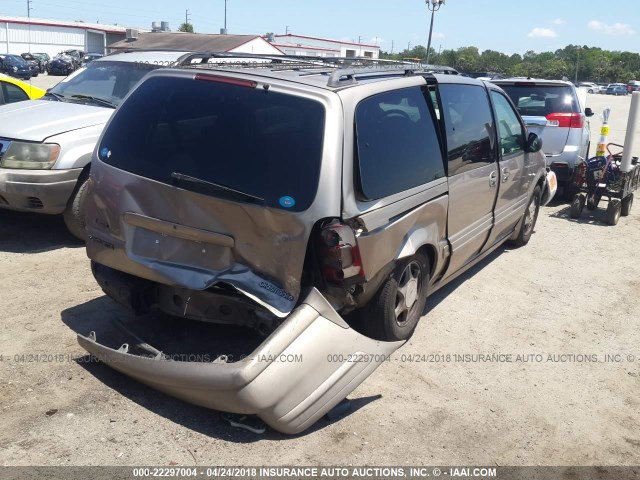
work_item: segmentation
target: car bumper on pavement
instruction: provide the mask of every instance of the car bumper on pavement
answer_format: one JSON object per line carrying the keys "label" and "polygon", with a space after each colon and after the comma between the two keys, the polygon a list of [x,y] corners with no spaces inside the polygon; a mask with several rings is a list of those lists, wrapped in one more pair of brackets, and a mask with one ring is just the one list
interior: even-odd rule
{"label": "car bumper on pavement", "polygon": [[556,175],[558,182],[562,184],[569,182],[573,179],[576,164],[583,159],[579,155],[577,146],[572,146],[568,145],[563,152],[557,155],[546,155],[546,164]]}
{"label": "car bumper on pavement", "polygon": [[177,361],[122,328],[123,337],[111,338],[108,332],[105,337],[111,346],[100,344],[95,332],[77,336],[80,345],[96,358],[117,370],[158,390],[194,404],[218,410],[242,414],[255,414],[274,429],[287,434],[295,434],[307,429],[348,395],[405,342],[380,342],[359,334],[344,321],[319,291],[311,289],[304,300],[264,342],[244,358],[234,363],[227,363],[227,359],[203,362]]}
{"label": "car bumper on pavement", "polygon": [[558,185],[556,174],[551,170],[547,168],[544,191],[543,192],[541,204],[544,206],[548,204],[554,197],[557,191]]}
{"label": "car bumper on pavement", "polygon": [[59,214],[63,213],[72,194],[82,169],[60,170],[29,170],[0,168],[0,208],[21,211],[36,212],[48,214]]}

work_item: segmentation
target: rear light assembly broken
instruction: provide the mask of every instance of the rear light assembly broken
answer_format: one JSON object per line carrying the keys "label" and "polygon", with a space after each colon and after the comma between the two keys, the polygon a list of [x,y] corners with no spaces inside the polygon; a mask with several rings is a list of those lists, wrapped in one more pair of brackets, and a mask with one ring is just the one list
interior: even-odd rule
{"label": "rear light assembly broken", "polygon": [[365,282],[365,274],[355,234],[351,227],[336,221],[322,228],[318,242],[318,250],[322,275],[326,282],[334,286],[346,287]]}

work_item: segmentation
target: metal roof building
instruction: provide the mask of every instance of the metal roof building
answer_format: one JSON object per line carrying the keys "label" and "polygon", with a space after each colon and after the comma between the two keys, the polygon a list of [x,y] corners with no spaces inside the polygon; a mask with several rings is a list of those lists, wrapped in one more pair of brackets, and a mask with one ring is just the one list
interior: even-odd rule
{"label": "metal roof building", "polygon": [[232,35],[173,32],[169,33],[163,32],[140,33],[136,36],[136,32],[129,32],[130,37],[107,46],[110,52],[128,49],[162,49],[188,51],[224,52],[241,53],[249,53],[269,55],[283,55],[282,51],[258,35]]}
{"label": "metal roof building", "polygon": [[272,44],[282,50],[288,55],[316,56],[323,57],[352,57],[379,58],[380,46],[374,45],[342,41],[316,37],[293,34],[286,34],[272,36]]}
{"label": "metal roof building", "polygon": [[126,38],[126,27],[120,26],[35,18],[4,16],[0,14],[0,52],[4,53],[17,54],[28,52],[46,53],[52,56],[64,50],[75,49],[93,53],[105,53],[105,47],[110,44]]}

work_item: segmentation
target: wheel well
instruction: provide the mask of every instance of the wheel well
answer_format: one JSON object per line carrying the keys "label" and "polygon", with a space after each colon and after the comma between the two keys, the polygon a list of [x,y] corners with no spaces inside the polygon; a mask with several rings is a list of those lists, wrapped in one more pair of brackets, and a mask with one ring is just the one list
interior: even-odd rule
{"label": "wheel well", "polygon": [[88,163],[82,170],[79,176],[75,186],[67,204],[69,206],[73,202],[77,192],[81,185],[82,181],[84,181],[89,176],[90,172],[90,167],[91,163]]}
{"label": "wheel well", "polygon": [[434,273],[436,264],[437,253],[436,249],[433,245],[427,244],[422,246],[418,250],[418,252],[424,253],[427,257],[429,261],[430,277],[432,277]]}

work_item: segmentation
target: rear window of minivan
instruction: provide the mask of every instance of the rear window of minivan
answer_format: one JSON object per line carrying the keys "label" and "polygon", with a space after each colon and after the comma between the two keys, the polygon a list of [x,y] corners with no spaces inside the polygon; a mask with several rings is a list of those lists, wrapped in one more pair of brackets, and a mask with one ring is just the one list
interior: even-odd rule
{"label": "rear window of minivan", "polygon": [[[317,190],[323,147],[325,108],[320,102],[292,95],[240,85],[182,77],[157,76],[145,80],[120,107],[104,134],[98,151],[100,160],[117,168],[170,185],[177,185],[176,178],[197,179],[264,200],[266,206],[303,212],[311,205]],[[190,188],[180,182],[180,188]]]}
{"label": "rear window of minivan", "polygon": [[545,117],[554,113],[576,113],[580,111],[577,105],[577,100],[569,86],[565,85],[504,85],[500,84],[500,86],[509,96],[516,106],[520,114],[524,116],[540,116]]}

